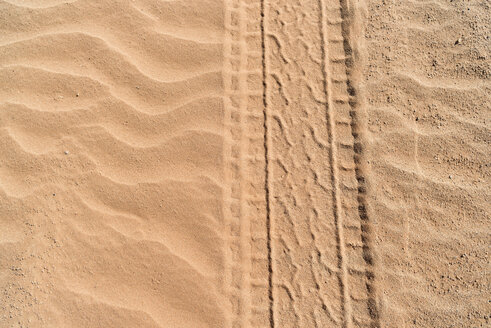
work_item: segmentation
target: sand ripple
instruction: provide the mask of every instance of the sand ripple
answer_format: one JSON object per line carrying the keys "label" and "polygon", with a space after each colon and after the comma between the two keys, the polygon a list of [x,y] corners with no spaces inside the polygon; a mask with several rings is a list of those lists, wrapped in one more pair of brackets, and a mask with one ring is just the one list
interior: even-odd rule
{"label": "sand ripple", "polygon": [[16,309],[11,316],[12,322],[42,326],[77,327],[113,326],[154,327],[221,327],[224,318],[220,277],[223,271],[222,190],[221,186],[223,130],[222,75],[222,4],[217,2],[175,1],[7,1],[0,2],[0,151],[0,197],[2,224],[10,233],[0,233],[0,252],[10,254],[8,261],[16,266],[1,272],[9,277],[5,282],[18,289],[7,296]]}

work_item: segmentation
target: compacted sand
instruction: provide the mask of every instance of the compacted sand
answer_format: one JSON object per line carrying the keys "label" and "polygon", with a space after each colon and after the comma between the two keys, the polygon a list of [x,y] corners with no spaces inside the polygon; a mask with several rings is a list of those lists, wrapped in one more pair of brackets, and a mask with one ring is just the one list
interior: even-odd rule
{"label": "compacted sand", "polygon": [[419,1],[373,0],[116,0],[0,0],[0,327],[261,327],[486,327],[491,324],[490,227],[490,95],[490,3],[486,1],[446,0]]}

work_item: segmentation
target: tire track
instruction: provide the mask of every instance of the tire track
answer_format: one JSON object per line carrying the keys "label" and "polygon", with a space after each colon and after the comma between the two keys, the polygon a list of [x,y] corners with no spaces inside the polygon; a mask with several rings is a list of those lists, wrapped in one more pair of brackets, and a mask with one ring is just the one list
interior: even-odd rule
{"label": "tire track", "polygon": [[267,27],[264,32],[265,48],[266,119],[270,119],[267,126],[269,172],[271,259],[272,276],[271,287],[271,310],[273,319],[270,326],[285,327],[314,327],[337,326],[343,321],[343,300],[341,289],[344,285],[339,279],[342,275],[339,266],[339,245],[343,245],[338,236],[335,195],[332,176],[334,159],[329,159],[331,148],[326,140],[331,141],[330,129],[326,129],[325,79],[322,66],[323,60],[322,48],[321,9],[318,1],[292,1],[287,3],[275,0],[269,0],[265,5],[263,18]]}
{"label": "tire track", "polygon": [[343,221],[340,212],[339,186],[338,179],[338,169],[335,128],[335,120],[333,111],[332,86],[332,78],[329,68],[330,55],[327,46],[328,42],[327,17],[324,0],[319,0],[320,11],[321,15],[320,18],[321,42],[322,60],[322,69],[324,76],[324,89],[326,105],[326,119],[330,150],[329,154],[329,158],[331,169],[331,181],[333,188],[332,196],[333,198],[333,215],[336,227],[336,237],[338,257],[338,265],[339,271],[338,275],[341,297],[342,316],[343,326],[351,327],[351,307],[348,288],[347,277],[347,272],[345,260],[345,242],[343,228]]}
{"label": "tire track", "polygon": [[231,176],[230,207],[226,216],[231,217],[229,233],[232,237],[227,247],[234,250],[229,254],[235,259],[229,267],[227,275],[229,278],[227,284],[232,286],[230,295],[232,315],[228,323],[232,327],[265,326],[269,322],[268,291],[268,278],[262,274],[268,270],[268,245],[267,227],[264,219],[267,215],[267,200],[265,187],[264,127],[262,71],[261,66],[261,8],[259,0],[253,1],[234,0],[227,3],[226,16],[228,46],[225,52],[229,62],[224,69],[228,86],[226,99],[228,111],[227,116],[229,136],[225,139],[231,141],[224,158],[229,161],[231,172],[225,175]]}
{"label": "tire track", "polygon": [[361,223],[361,234],[363,257],[365,264],[365,275],[366,279],[365,283],[367,296],[366,303],[369,314],[371,327],[381,327],[377,299],[375,276],[374,252],[372,243],[373,237],[373,228],[369,213],[369,205],[366,197],[368,186],[367,182],[368,170],[367,160],[365,158],[365,146],[366,142],[365,137],[366,130],[365,121],[362,104],[359,94],[359,82],[361,71],[360,60],[355,60],[355,57],[360,55],[355,47],[356,43],[353,41],[352,30],[356,29],[363,30],[363,27],[356,20],[358,12],[348,0],[340,0],[341,26],[344,39],[343,44],[345,55],[346,74],[347,78],[346,83],[349,96],[350,114],[351,120],[350,125],[353,138],[353,161],[355,165],[355,173],[357,184],[357,192],[358,212]]}
{"label": "tire track", "polygon": [[[346,307],[344,311],[345,316],[344,325],[349,328],[353,325],[362,326],[379,327],[380,323],[376,298],[374,257],[372,242],[372,235],[373,231],[370,220],[366,195],[368,186],[367,181],[368,170],[364,153],[365,143],[364,136],[365,132],[363,110],[358,88],[360,72],[360,55],[357,49],[353,47],[358,43],[353,39],[352,29],[362,29],[359,14],[348,0],[340,0],[332,4],[333,11],[326,19],[327,33],[331,28],[331,36],[334,31],[338,31],[338,38],[328,46],[332,53],[328,56],[331,72],[339,71],[342,77],[335,80],[327,79],[328,92],[336,94],[334,104],[328,104],[343,121],[338,128],[334,128],[333,132],[341,137],[338,144],[339,152],[345,154],[340,159],[341,169],[339,173],[339,180],[345,179],[341,197],[346,200],[355,198],[356,211],[346,203],[344,217],[347,223],[338,226],[346,231],[349,240],[342,240],[341,248],[343,256],[347,258],[348,268],[348,276],[345,280],[344,294]],[[343,68],[336,69],[341,65],[345,66],[343,75]],[[351,222],[351,217],[356,220]]]}
{"label": "tire track", "polygon": [[262,59],[263,104],[264,108],[263,112],[264,126],[265,174],[266,207],[267,244],[268,256],[268,278],[269,320],[271,328],[275,327],[274,311],[273,280],[273,261],[272,257],[273,253],[273,248],[271,234],[272,228],[270,197],[270,173],[269,175],[270,165],[269,160],[271,145],[271,138],[269,135],[270,127],[269,129],[268,104],[267,95],[268,91],[267,78],[268,73],[267,68],[267,62],[266,52],[267,54],[266,36],[267,32],[266,27],[267,18],[266,13],[266,0],[261,0],[261,37]]}
{"label": "tire track", "polygon": [[[353,42],[350,34],[352,13],[347,3],[341,0],[314,0],[306,2],[294,1],[287,3],[277,0],[237,1],[230,5],[230,26],[238,26],[231,30],[230,71],[230,91],[228,95],[231,143],[230,154],[236,158],[234,188],[238,190],[236,216],[230,211],[232,220],[240,222],[238,230],[237,262],[229,267],[230,281],[237,281],[231,275],[240,270],[240,277],[232,292],[233,314],[230,323],[231,327],[359,327],[379,327],[374,278],[373,249],[371,243],[371,226],[366,198],[367,174],[363,157],[363,130],[360,101],[357,91]],[[258,66],[261,70],[259,79],[250,79],[250,74],[258,73]],[[238,58],[236,71],[231,67]]]}

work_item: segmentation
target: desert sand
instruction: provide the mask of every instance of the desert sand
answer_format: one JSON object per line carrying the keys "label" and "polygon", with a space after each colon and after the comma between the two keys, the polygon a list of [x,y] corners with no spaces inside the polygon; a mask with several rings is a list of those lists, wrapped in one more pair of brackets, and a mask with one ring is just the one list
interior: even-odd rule
{"label": "desert sand", "polygon": [[446,0],[411,1],[379,0],[0,0],[0,327],[219,327],[242,328],[324,327],[487,327],[491,324],[490,207],[491,118],[490,3],[486,1]]}

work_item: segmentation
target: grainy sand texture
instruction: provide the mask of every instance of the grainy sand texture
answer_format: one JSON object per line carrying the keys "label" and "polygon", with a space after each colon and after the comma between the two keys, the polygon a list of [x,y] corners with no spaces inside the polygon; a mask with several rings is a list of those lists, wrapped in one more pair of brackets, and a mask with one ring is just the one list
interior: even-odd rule
{"label": "grainy sand texture", "polygon": [[437,0],[0,0],[0,327],[203,327],[222,328],[489,327],[491,323],[490,207],[491,117],[491,14],[489,1]]}

